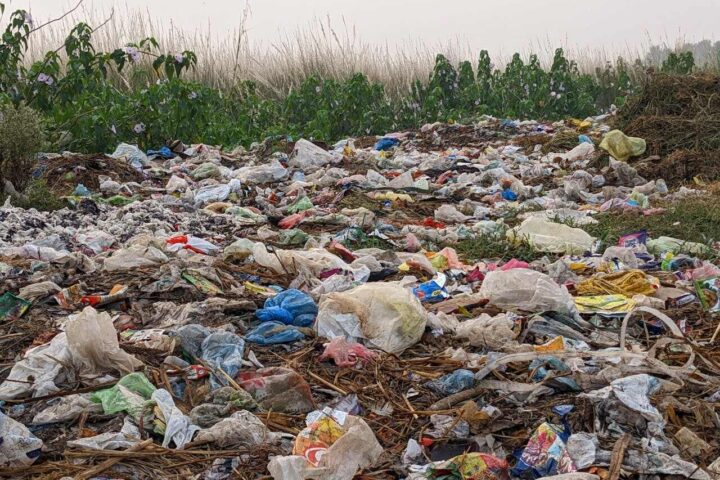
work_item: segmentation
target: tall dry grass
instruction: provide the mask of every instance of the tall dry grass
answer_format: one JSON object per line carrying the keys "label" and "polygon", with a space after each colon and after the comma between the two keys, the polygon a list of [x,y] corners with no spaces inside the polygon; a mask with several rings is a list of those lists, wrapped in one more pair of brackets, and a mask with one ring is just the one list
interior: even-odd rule
{"label": "tall dry grass", "polygon": [[[270,45],[255,42],[248,33],[247,21],[251,13],[247,3],[240,23],[230,34],[221,37],[214,34],[210,25],[193,31],[183,30],[170,22],[158,21],[146,10],[116,10],[106,16],[83,3],[77,10],[49,27],[34,33],[29,46],[28,61],[37,60],[47,51],[58,49],[73,26],[81,21],[98,27],[94,35],[96,49],[109,51],[146,37],[155,37],[165,52],[195,51],[199,64],[186,77],[216,88],[228,89],[241,80],[254,80],[266,91],[281,96],[301,83],[306,77],[313,75],[340,80],[360,71],[374,81],[382,82],[391,96],[406,93],[414,80],[426,80],[432,70],[436,55],[441,53],[454,63],[464,60],[476,61],[479,53],[457,39],[441,44],[428,44],[418,41],[393,46],[372,44],[362,40],[352,25],[342,20],[339,25],[326,18],[317,19],[309,25],[287,34]],[[568,58],[576,60],[581,71],[592,72],[621,56],[630,62],[645,57],[652,44],[649,38],[645,46],[628,46],[622,51],[609,51],[600,47],[593,50],[582,49],[568,44],[558,45],[549,40],[532,42],[523,54],[536,53],[544,64],[550,64],[556,47],[564,47]],[[129,70],[117,79],[126,85],[150,78],[148,68]],[[498,66],[508,61],[512,53],[504,55],[491,51]],[[674,48],[666,39],[660,46]]]}

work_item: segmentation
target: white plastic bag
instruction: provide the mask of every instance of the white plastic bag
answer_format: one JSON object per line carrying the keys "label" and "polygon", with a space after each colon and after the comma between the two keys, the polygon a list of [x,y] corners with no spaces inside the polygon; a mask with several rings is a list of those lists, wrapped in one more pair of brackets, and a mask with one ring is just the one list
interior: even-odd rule
{"label": "white plastic bag", "polygon": [[63,364],[67,365],[71,364],[72,359],[68,346],[66,335],[64,332],[54,337],[51,342],[31,349],[26,352],[23,359],[15,364],[6,380],[0,387],[0,400],[11,400],[31,394],[35,397],[53,393],[59,390],[54,382],[63,370]]}
{"label": "white plastic bag", "polygon": [[43,442],[32,434],[25,426],[4,414],[0,411],[0,467],[15,467],[31,465],[40,455]]}
{"label": "white plastic bag", "polygon": [[300,139],[296,143],[292,152],[290,155],[288,165],[302,170],[306,173],[311,173],[318,170],[322,167],[331,163],[334,158],[332,154],[304,139]]}
{"label": "white plastic bag", "polygon": [[561,253],[579,255],[591,249],[595,239],[583,230],[562,224],[552,222],[539,218],[528,218],[519,226],[508,231],[507,236],[509,241],[518,243],[525,240],[535,249],[542,252]]}
{"label": "white plastic bag", "polygon": [[479,317],[461,322],[459,324],[455,330],[456,337],[469,339],[471,345],[475,347],[484,347],[493,350],[499,350],[509,345],[514,344],[515,333],[512,329],[514,325],[513,320],[506,315],[502,314],[492,317],[486,314],[481,314]]}
{"label": "white plastic bag", "polygon": [[173,174],[166,184],[165,188],[168,193],[183,192],[187,189],[189,185],[186,179],[184,179]]}
{"label": "white plastic bag", "polygon": [[82,413],[86,411],[90,413],[102,413],[103,409],[101,404],[95,403],[90,400],[88,395],[75,394],[59,398],[50,406],[37,413],[32,420],[32,424],[36,425],[40,425],[70,421],[79,418]]}
{"label": "white plastic bag", "polygon": [[133,424],[129,417],[125,417],[123,425],[120,432],[108,432],[93,436],[69,441],[67,445],[72,448],[78,448],[96,450],[123,450],[134,446],[141,441],[140,431],[137,426]]}
{"label": "white plastic bag", "polygon": [[500,308],[510,311],[540,312],[549,311],[556,311],[567,314],[577,312],[573,298],[564,286],[557,285],[548,275],[528,269],[512,269],[505,271],[494,271],[488,273],[479,292],[483,297],[488,299],[490,303]]}
{"label": "white plastic bag", "polygon": [[156,266],[168,262],[168,258],[163,252],[156,248],[151,246],[133,245],[127,248],[118,250],[105,260],[103,266],[104,270],[110,272],[126,271],[131,269]]}
{"label": "white plastic bag", "polygon": [[234,413],[229,417],[224,419],[207,429],[200,430],[195,439],[196,442],[211,442],[221,448],[232,447],[248,448],[262,444],[274,444],[279,440],[280,436],[276,433],[270,432],[262,421],[256,415],[244,410]]}
{"label": "white plastic bag", "polygon": [[316,325],[316,329],[319,336],[328,338],[343,337],[351,341],[365,340],[366,344],[380,349],[386,352],[399,354],[419,341],[424,331],[427,321],[427,313],[412,291],[395,282],[365,284],[344,292],[330,293],[321,297]]}
{"label": "white plastic bag", "polygon": [[116,159],[124,160],[129,164],[136,168],[141,168],[149,165],[149,160],[146,154],[135,145],[131,145],[126,143],[120,143],[115,150],[110,156]]}
{"label": "white plastic bag", "polygon": [[106,312],[101,313],[88,306],[79,314],[69,316],[65,326],[67,338],[68,347],[72,356],[74,365],[79,368],[81,374],[91,374],[112,371],[128,374],[143,364],[138,359],[120,349],[115,328],[110,315]]}
{"label": "white plastic bag", "polygon": [[152,394],[151,399],[156,402],[162,413],[166,426],[162,446],[168,448],[171,442],[175,444],[175,448],[180,449],[187,443],[191,442],[193,435],[201,428],[192,424],[190,418],[182,413],[175,405],[171,395],[165,389],[157,389]]}

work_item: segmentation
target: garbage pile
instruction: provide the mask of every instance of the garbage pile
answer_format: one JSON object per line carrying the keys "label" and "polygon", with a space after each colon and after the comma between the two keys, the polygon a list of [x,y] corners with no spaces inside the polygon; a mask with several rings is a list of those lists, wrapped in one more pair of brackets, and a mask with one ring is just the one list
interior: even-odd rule
{"label": "garbage pile", "polygon": [[[152,478],[316,480],[377,479],[523,479],[714,478],[719,472],[720,384],[715,313],[720,311],[720,271],[714,246],[630,230],[612,245],[588,233],[600,214],[654,215],[666,204],[699,193],[691,189],[670,190],[662,179],[644,179],[627,161],[645,153],[646,143],[607,126],[608,116],[554,123],[485,119],[472,126],[433,124],[416,131],[344,140],[326,148],[304,139],[269,139],[245,151],[175,143],[147,152],[125,143],[109,156],[44,155],[37,170],[64,185],[68,208],[46,214],[5,205],[0,211],[0,352],[0,476],[19,478]],[[472,247],[499,244],[502,256],[472,255]],[[599,167],[598,158],[609,155],[609,165]]]}

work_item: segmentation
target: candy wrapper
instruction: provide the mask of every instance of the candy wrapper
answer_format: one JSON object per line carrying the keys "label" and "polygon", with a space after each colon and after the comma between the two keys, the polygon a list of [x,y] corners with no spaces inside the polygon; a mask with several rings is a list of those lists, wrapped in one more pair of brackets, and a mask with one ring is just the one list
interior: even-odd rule
{"label": "candy wrapper", "polygon": [[702,305],[705,310],[713,313],[720,312],[720,277],[711,277],[711,278],[695,282],[696,291]]}

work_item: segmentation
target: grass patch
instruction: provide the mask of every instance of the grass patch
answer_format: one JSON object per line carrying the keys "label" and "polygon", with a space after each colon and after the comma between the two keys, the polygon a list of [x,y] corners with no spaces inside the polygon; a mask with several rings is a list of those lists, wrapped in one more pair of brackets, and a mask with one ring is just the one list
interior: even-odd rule
{"label": "grass patch", "polygon": [[651,238],[666,236],[674,237],[682,240],[707,244],[720,239],[720,207],[718,203],[719,196],[704,197],[689,199],[666,206],[667,210],[662,214],[650,216],[644,216],[638,213],[605,213],[595,216],[599,224],[583,226],[584,230],[609,245],[616,244],[620,236],[640,230],[646,230]]}
{"label": "grass patch", "polygon": [[518,243],[513,243],[509,242],[504,235],[498,235],[480,236],[476,238],[459,240],[461,241],[447,246],[454,248],[461,257],[469,262],[491,259],[506,261],[510,260],[514,258],[529,262],[542,258],[546,253],[537,251],[525,241]]}
{"label": "grass patch", "polygon": [[32,180],[21,195],[15,196],[10,200],[14,206],[26,209],[36,208],[39,211],[53,211],[61,209],[65,206],[64,202],[55,195],[49,188],[47,184],[44,180]]}

